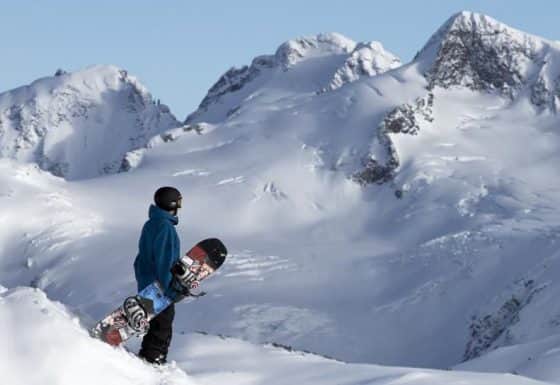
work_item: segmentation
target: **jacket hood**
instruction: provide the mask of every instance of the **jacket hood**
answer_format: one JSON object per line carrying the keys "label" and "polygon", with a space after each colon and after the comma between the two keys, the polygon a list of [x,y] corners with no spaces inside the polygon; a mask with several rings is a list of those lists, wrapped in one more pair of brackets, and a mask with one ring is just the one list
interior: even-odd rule
{"label": "jacket hood", "polygon": [[149,218],[152,219],[165,219],[170,221],[173,225],[177,225],[178,223],[178,217],[173,215],[170,213],[152,204],[149,209]]}

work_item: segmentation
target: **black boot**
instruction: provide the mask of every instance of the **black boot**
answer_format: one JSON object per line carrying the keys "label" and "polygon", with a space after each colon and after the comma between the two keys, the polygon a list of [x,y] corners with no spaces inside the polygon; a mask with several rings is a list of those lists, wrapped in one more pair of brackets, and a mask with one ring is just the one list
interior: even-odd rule
{"label": "black boot", "polygon": [[147,362],[153,364],[158,365],[162,365],[167,363],[166,358],[164,355],[160,355],[154,358],[155,357],[149,357],[151,356],[146,357],[140,352],[138,356]]}

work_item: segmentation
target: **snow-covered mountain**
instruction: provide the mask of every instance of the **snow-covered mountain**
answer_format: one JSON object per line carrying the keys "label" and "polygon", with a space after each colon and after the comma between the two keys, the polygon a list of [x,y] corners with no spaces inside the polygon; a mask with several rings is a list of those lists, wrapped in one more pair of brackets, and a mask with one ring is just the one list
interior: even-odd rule
{"label": "snow-covered mountain", "polygon": [[[235,381],[268,381],[265,374],[234,359],[249,346],[234,339],[243,339],[255,344],[273,343],[350,362],[514,372],[559,384],[560,378],[554,367],[560,329],[560,252],[560,182],[558,171],[560,151],[557,80],[560,69],[558,44],[517,31],[486,16],[463,11],[446,22],[411,62],[401,65],[377,43],[357,44],[337,33],[298,39],[283,44],[274,55],[257,57],[248,67],[226,71],[184,125],[172,122],[138,145],[121,148],[135,164],[132,172],[67,182],[28,164],[0,159],[0,220],[10,224],[0,229],[0,284],[7,287],[31,285],[64,304],[88,326],[135,289],[131,265],[139,232],[156,187],[174,184],[184,193],[184,207],[178,227],[184,250],[203,237],[219,236],[232,254],[217,275],[204,283],[209,296],[177,307],[176,332],[171,358],[209,383],[225,382],[230,374],[215,374],[201,359],[189,367],[192,356],[237,363],[245,369]],[[402,378],[382,369],[353,365],[345,383],[434,383],[456,380],[498,383],[532,382],[520,377],[470,377],[463,373],[406,372]],[[16,291],[4,294],[7,312],[19,312],[13,297],[31,305],[34,294]],[[184,337],[195,331],[235,338]],[[266,350],[256,349],[255,360],[265,360]],[[201,341],[206,341],[218,351],[210,354]],[[21,204],[21,196],[37,198]],[[353,375],[361,367],[365,377]],[[183,353],[193,343],[191,355]]]}
{"label": "snow-covered mountain", "polygon": [[59,70],[54,76],[38,80],[29,85],[0,94],[0,157],[8,157],[20,161],[37,163],[41,168],[69,179],[86,178],[126,170],[130,167],[125,158],[126,152],[143,147],[155,135],[180,125],[168,108],[154,99],[142,84],[124,70],[111,66],[95,66],[72,74]]}
{"label": "snow-covered mountain", "polygon": [[400,60],[393,54],[385,50],[380,42],[357,43],[337,33],[331,33],[291,40],[280,45],[275,54],[256,57],[249,66],[230,69],[212,86],[196,111],[189,115],[186,122],[213,122],[220,121],[237,112],[241,105],[268,90],[274,90],[278,93],[289,92],[307,93],[312,92],[324,92],[335,89],[364,77],[371,77],[401,65]]}
{"label": "snow-covered mountain", "polygon": [[560,44],[514,29],[487,16],[468,12],[462,12],[448,20],[431,38],[426,45],[417,55],[415,60],[421,62],[426,66],[424,70],[431,90],[437,86],[445,88],[461,86],[474,90],[494,91],[513,98],[519,95],[529,95],[532,102],[536,107],[549,108],[556,112],[560,96]]}

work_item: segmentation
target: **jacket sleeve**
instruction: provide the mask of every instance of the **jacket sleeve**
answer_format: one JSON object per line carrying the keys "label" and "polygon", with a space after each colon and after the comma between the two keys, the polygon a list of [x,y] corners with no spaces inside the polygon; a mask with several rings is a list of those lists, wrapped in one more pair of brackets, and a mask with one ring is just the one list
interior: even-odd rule
{"label": "jacket sleeve", "polygon": [[154,244],[154,249],[156,272],[156,277],[163,287],[165,294],[172,298],[176,295],[175,291],[170,288],[172,277],[170,270],[173,264],[178,257],[179,249],[179,242],[175,229],[168,226],[164,226],[155,237]]}

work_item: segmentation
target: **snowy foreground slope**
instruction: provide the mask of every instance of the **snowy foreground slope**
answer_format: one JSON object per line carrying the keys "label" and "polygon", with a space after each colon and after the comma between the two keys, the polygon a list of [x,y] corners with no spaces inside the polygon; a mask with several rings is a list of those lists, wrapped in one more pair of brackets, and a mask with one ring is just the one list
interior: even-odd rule
{"label": "snowy foreground slope", "polygon": [[0,371],[2,375],[2,383],[12,385],[55,384],[195,384],[181,371],[175,368],[161,371],[144,364],[141,360],[123,350],[114,349],[105,344],[91,338],[80,325],[78,319],[66,310],[61,304],[52,302],[39,290],[27,288],[17,288],[0,293],[0,321],[3,327],[2,335],[3,345],[0,354]]}
{"label": "snowy foreground slope", "polygon": [[[126,159],[129,171],[90,179],[52,176],[44,168],[7,155],[0,162],[0,282],[4,287],[33,286],[65,305],[87,328],[135,290],[132,268],[137,239],[156,187],[173,184],[183,192],[185,204],[178,227],[184,252],[197,241],[210,235],[222,238],[232,255],[217,275],[203,284],[209,296],[177,306],[176,332],[170,356],[191,375],[223,381],[229,374],[195,357],[217,354],[225,364],[245,365],[238,352],[254,351],[255,368],[246,369],[255,383],[269,381],[273,367],[257,368],[272,349],[258,346],[272,342],[354,363],[514,372],[559,384],[555,341],[560,332],[560,177],[560,141],[557,108],[560,91],[559,44],[515,30],[485,16],[466,12],[454,16],[438,30],[412,62],[403,65],[378,43],[356,43],[335,33],[285,42],[274,54],[256,58],[248,68],[229,71],[213,86],[199,108],[184,122],[156,127],[157,134],[138,145],[121,147],[117,159]],[[392,378],[393,369],[318,360],[331,368],[363,368],[380,382],[431,383],[457,374],[403,369],[405,378]],[[286,355],[286,371],[296,376],[316,369],[299,355]],[[513,383],[521,378],[510,376],[481,376],[481,381]],[[370,383],[376,380],[354,377],[352,370],[337,383]],[[232,340],[191,334],[196,331],[231,336]],[[453,381],[476,381],[459,374]],[[78,154],[74,141],[62,142]],[[100,149],[93,158],[102,160],[106,153]],[[306,366],[298,373],[287,365]],[[7,306],[3,318],[17,310]]]}
{"label": "snowy foreground slope", "polygon": [[513,373],[529,377],[540,380],[556,382],[557,384],[560,377],[558,362],[559,357],[560,335],[556,335],[529,343],[510,346],[501,348],[489,353],[485,356],[472,360],[456,366],[455,368],[459,370],[466,370],[480,372],[502,372]]}
{"label": "snowy foreground slope", "polygon": [[[441,384],[466,383],[476,385],[497,384],[520,385],[545,383],[507,374],[481,374],[400,368],[389,368],[372,365],[347,364],[304,353],[292,352],[270,345],[261,347],[237,340],[197,334],[178,335],[176,339],[183,347],[175,350],[176,362],[158,369],[145,364],[134,355],[123,349],[115,349],[99,341],[90,338],[74,316],[62,304],[52,302],[39,290],[26,287],[0,291],[0,321],[3,327],[0,332],[4,345],[0,352],[0,370],[2,374],[2,383],[13,385],[55,384],[59,385],[82,384],[138,384],[152,385],[226,384],[235,385],[264,384],[277,384],[340,385],[377,384],[384,385],[408,383],[437,385]],[[15,338],[11,332],[19,329],[24,331]]]}

